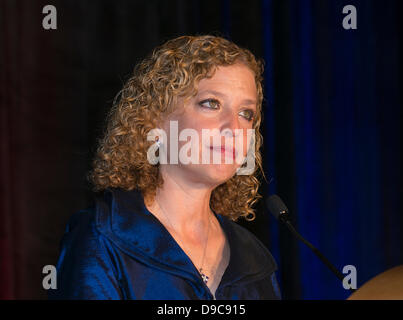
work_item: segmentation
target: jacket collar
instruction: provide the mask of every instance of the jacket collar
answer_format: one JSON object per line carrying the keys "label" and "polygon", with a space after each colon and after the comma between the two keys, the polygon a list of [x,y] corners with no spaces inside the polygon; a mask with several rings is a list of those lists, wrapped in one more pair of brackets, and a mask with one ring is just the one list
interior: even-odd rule
{"label": "jacket collar", "polygon": [[[121,249],[129,255],[147,264],[177,275],[196,281],[202,281],[196,268],[190,259],[177,243],[167,230],[155,216],[147,210],[140,192],[136,190],[130,191],[125,191],[121,189],[109,189],[96,198],[96,214],[97,228]],[[253,278],[272,273],[277,267],[271,255],[253,235],[224,216],[215,214],[227,238],[230,248],[230,260],[227,268],[221,280],[220,286],[233,283],[243,279],[249,281]]]}

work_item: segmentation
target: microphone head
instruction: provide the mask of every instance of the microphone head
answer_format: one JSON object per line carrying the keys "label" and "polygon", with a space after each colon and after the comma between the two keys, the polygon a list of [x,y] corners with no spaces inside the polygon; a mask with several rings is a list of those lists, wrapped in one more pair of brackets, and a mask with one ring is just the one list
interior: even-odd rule
{"label": "microphone head", "polygon": [[278,196],[274,194],[267,198],[266,202],[268,209],[277,220],[278,220],[280,215],[283,214],[288,214],[288,209],[284,203],[279,196]]}

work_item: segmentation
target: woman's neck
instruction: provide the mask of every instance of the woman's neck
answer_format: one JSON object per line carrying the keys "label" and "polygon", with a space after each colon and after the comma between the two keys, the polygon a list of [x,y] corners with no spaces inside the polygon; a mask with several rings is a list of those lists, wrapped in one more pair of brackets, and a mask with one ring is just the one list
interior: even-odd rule
{"label": "woman's neck", "polygon": [[213,188],[198,184],[193,186],[189,181],[184,182],[176,176],[174,180],[170,173],[164,173],[163,178],[164,182],[162,187],[157,189],[154,199],[149,199],[147,206],[149,210],[161,220],[164,224],[174,228],[174,231],[182,235],[194,235],[194,237],[204,237],[206,229],[208,228],[210,219],[209,218],[212,213],[210,206],[210,198]]}

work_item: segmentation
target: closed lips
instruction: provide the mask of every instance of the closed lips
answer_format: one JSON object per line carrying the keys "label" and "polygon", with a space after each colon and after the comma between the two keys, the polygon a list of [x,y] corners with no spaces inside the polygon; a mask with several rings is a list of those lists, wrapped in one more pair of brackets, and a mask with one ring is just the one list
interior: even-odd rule
{"label": "closed lips", "polygon": [[236,156],[236,152],[235,148],[226,148],[222,146],[214,147],[216,146],[210,146],[210,150],[212,150],[216,152],[227,153],[231,155],[235,158]]}

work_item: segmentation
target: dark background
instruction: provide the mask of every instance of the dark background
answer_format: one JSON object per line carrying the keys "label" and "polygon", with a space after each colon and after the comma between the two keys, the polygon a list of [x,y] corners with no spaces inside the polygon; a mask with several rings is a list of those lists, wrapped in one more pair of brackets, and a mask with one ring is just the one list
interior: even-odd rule
{"label": "dark background", "polygon": [[[269,184],[262,185],[261,194],[278,193],[289,207],[299,231],[323,252],[341,271],[344,265],[355,265],[358,285],[392,267],[403,263],[403,221],[400,204],[400,93],[398,89],[401,81],[400,62],[399,19],[403,13],[401,1],[385,0],[344,1],[340,0],[176,1],[139,0],[99,1],[78,0],[60,1],[1,0],[0,5],[0,103],[1,107],[0,210],[0,299],[41,299],[47,297],[42,285],[42,266],[57,263],[59,245],[66,223],[72,213],[91,204],[91,190],[85,178],[98,138],[102,133],[106,112],[136,63],[163,41],[180,35],[212,33],[226,37],[266,60],[264,118],[262,132],[265,138],[264,165]],[[296,242],[268,213],[262,200],[257,207],[257,219],[253,222],[239,222],[257,235],[270,250],[278,263],[278,276],[284,299],[344,299],[350,294],[309,250]],[[344,5],[356,5],[358,30],[345,30],[342,26]],[[57,8],[57,30],[44,30],[42,8],[49,3]]]}

